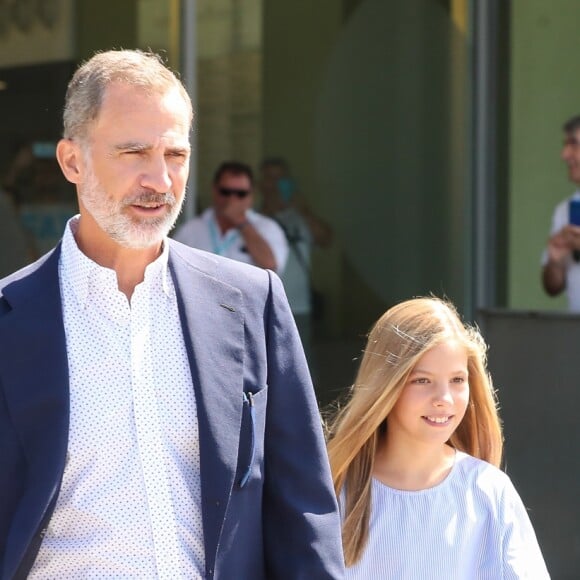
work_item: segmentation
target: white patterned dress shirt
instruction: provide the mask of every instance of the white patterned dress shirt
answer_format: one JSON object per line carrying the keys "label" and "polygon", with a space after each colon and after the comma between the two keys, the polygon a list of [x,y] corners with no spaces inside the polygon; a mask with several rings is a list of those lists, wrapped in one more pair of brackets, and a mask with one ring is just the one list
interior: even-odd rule
{"label": "white patterned dress shirt", "polygon": [[198,425],[192,378],[179,317],[175,290],[168,266],[168,248],[166,243],[162,255],[146,269],[144,281],[136,287],[130,302],[118,289],[115,272],[93,262],[78,249],[73,234],[78,224],[76,216],[69,221],[63,239],[59,271],[70,378],[70,420],[67,462],[55,510],[29,579],[66,578],[155,578],[170,579],[203,577],[205,564],[202,521]]}

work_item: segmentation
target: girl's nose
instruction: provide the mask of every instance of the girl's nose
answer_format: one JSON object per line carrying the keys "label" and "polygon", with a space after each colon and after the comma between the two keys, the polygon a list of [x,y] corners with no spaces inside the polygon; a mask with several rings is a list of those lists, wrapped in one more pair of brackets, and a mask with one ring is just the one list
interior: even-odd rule
{"label": "girl's nose", "polygon": [[434,393],[433,401],[434,405],[439,406],[449,405],[453,403],[453,398],[449,386],[446,382],[437,384],[436,389]]}

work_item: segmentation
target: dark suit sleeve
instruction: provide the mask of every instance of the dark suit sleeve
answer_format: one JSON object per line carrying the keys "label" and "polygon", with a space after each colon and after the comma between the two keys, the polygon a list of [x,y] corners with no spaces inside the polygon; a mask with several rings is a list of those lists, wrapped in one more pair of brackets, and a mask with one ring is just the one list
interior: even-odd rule
{"label": "dark suit sleeve", "polygon": [[279,277],[270,274],[271,289],[266,319],[266,333],[268,364],[268,404],[265,435],[265,478],[263,514],[265,553],[268,578],[280,579],[314,579],[343,578],[344,572],[340,533],[340,523],[316,400],[302,346]]}
{"label": "dark suit sleeve", "polygon": [[2,576],[6,555],[5,551],[7,538],[14,511],[20,497],[25,469],[24,461],[20,446],[7,411],[3,390],[3,386],[0,380],[0,576]]}

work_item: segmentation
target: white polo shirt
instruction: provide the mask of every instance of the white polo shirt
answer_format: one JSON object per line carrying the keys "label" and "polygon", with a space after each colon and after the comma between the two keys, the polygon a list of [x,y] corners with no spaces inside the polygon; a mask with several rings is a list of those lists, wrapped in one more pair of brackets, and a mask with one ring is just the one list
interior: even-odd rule
{"label": "white polo shirt", "polygon": [[[217,223],[213,208],[208,208],[200,215],[188,221],[178,228],[174,235],[174,239],[189,246],[227,257],[242,262],[253,264],[253,260],[245,247],[243,237],[237,229],[230,229],[223,236]],[[276,273],[281,274],[284,270],[288,256],[288,244],[282,228],[272,219],[249,209],[246,214],[248,220],[256,229],[269,245],[274,255],[277,266]]]}

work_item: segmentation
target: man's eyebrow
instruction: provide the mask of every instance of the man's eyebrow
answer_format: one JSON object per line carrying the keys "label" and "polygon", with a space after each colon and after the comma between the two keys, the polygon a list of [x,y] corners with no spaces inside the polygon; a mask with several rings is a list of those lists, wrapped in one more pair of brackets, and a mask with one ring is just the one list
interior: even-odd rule
{"label": "man's eyebrow", "polygon": [[[117,145],[113,148],[117,151],[147,151],[153,149],[154,146],[151,144],[139,142],[125,142]],[[191,149],[190,145],[186,143],[182,144],[178,144],[166,147],[168,151],[175,153],[189,153]]]}
{"label": "man's eyebrow", "polygon": [[177,153],[188,153],[192,150],[191,149],[190,145],[186,144],[182,144],[184,145],[178,145],[168,146],[166,150],[172,152]]}
{"label": "man's eyebrow", "polygon": [[152,145],[150,144],[138,142],[124,142],[126,143],[121,143],[115,146],[115,150],[120,151],[127,150],[138,151],[142,151],[147,150],[152,148]]}

